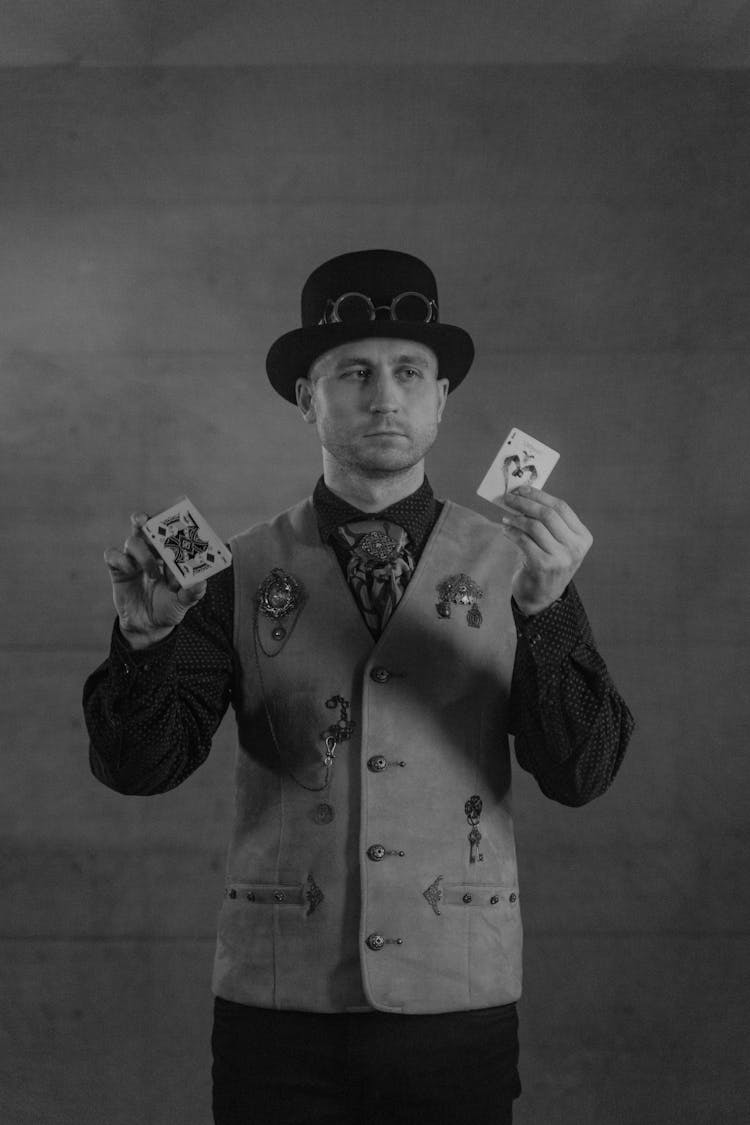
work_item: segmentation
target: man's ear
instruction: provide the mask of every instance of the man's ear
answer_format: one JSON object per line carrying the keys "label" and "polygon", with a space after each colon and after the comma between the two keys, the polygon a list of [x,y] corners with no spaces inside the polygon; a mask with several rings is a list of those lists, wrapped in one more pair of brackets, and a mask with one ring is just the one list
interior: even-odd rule
{"label": "man's ear", "polygon": [[314,423],[316,419],[313,396],[313,388],[309,377],[300,377],[296,382],[295,389],[297,404],[305,422],[309,424]]}
{"label": "man's ear", "polygon": [[438,422],[440,422],[446,405],[449,388],[449,381],[447,378],[437,379],[438,396],[438,405],[437,416]]}

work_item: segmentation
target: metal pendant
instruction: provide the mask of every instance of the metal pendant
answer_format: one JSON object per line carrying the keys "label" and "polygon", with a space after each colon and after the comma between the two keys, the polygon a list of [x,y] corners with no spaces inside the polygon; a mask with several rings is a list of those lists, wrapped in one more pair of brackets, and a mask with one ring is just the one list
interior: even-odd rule
{"label": "metal pendant", "polygon": [[439,600],[436,604],[437,614],[444,619],[451,617],[451,604],[467,606],[467,623],[470,627],[479,628],[483,619],[477,603],[484,596],[484,592],[470,576],[462,572],[455,575],[451,575],[436,586]]}
{"label": "metal pendant", "polygon": [[467,622],[470,627],[479,628],[482,623],[482,616],[481,612],[476,604],[472,604],[467,611]]}
{"label": "metal pendant", "polygon": [[295,610],[299,606],[303,593],[301,585],[292,575],[288,574],[279,568],[273,568],[259,586],[256,596],[258,611],[271,620],[279,620]]}
{"label": "metal pendant", "polygon": [[321,802],[315,807],[313,816],[316,823],[322,825],[328,824],[332,822],[334,818],[334,809],[328,802]]}

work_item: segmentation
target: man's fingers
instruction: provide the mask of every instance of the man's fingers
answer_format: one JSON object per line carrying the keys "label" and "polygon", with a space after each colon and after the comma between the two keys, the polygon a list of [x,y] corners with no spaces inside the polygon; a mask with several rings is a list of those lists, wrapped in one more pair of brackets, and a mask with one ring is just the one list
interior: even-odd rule
{"label": "man's fingers", "polygon": [[556,513],[573,532],[580,535],[589,535],[588,530],[573,510],[565,501],[546,492],[528,485],[524,485],[504,496],[504,501],[513,500],[520,502],[526,500],[535,502]]}
{"label": "man's fingers", "polygon": [[140,572],[141,567],[131,556],[114,548],[109,548],[104,551],[103,557],[113,579],[120,582],[130,580]]}
{"label": "man's fingers", "polygon": [[124,545],[124,551],[133,557],[147,575],[153,579],[160,579],[163,573],[157,557],[140,531],[135,529],[128,537]]}
{"label": "man's fingers", "polygon": [[568,547],[572,538],[575,534],[554,508],[542,504],[526,497],[516,497],[514,492],[504,498],[501,508],[510,519],[517,522],[519,526],[533,534],[532,525],[546,528],[547,532],[558,544]]}
{"label": "man's fingers", "polygon": [[[540,519],[525,516],[518,512],[508,510],[508,514],[502,517],[502,528],[519,532],[527,540],[534,543],[544,552],[548,554],[554,554],[562,546],[567,546],[565,541],[557,539]],[[520,539],[518,545],[523,545]]]}

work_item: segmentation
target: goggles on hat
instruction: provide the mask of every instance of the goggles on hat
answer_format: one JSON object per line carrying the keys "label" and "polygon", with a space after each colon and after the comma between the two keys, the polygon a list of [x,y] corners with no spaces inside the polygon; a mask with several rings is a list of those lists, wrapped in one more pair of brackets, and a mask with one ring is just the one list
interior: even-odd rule
{"label": "goggles on hat", "polygon": [[438,316],[437,302],[418,292],[408,291],[394,297],[390,304],[376,306],[370,296],[357,292],[347,292],[335,299],[328,298],[325,310],[318,324],[323,325],[338,324],[351,325],[375,321],[379,312],[386,312],[392,321],[416,324],[426,324],[437,320]]}

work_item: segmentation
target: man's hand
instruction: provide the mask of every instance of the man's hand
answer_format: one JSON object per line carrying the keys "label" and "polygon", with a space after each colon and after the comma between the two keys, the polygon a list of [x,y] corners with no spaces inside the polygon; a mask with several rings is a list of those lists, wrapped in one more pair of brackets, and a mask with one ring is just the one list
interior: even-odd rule
{"label": "man's hand", "polygon": [[180,623],[190,608],[204,596],[208,584],[204,581],[188,589],[181,588],[151,547],[142,530],[149,516],[134,513],[131,517],[131,532],[125,543],[122,551],[109,547],[103,554],[109,570],[112,584],[114,606],[119,616],[120,630],[134,648],[142,648],[164,638]]}
{"label": "man's hand", "polygon": [[522,612],[527,615],[538,614],[561,596],[593,543],[593,536],[564,501],[526,484],[505,495],[502,502],[504,513],[501,525],[503,531],[518,547],[522,555],[522,564],[513,579],[512,592],[516,602]]}

